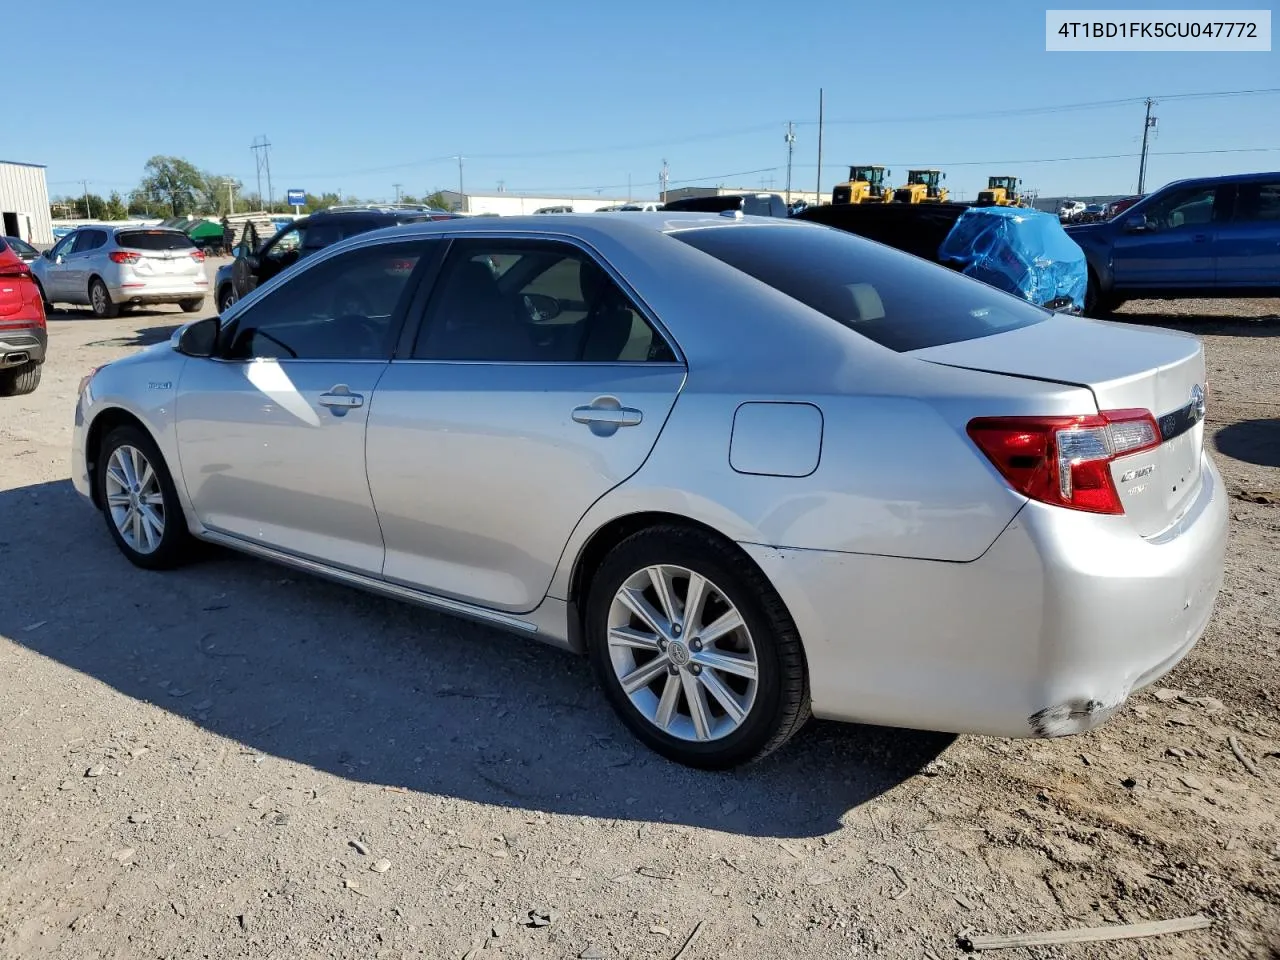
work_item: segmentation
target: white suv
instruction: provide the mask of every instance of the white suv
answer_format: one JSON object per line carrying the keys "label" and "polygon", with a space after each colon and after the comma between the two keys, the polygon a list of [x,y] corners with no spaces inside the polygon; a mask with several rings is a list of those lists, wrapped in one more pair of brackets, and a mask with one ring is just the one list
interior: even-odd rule
{"label": "white suv", "polygon": [[204,268],[205,256],[186,234],[176,230],[146,227],[116,227],[103,225],[82,227],[67,235],[30,267],[47,305],[62,303],[90,306],[97,317],[108,318],[116,316],[122,307],[143,304],[177,303],[188,314],[201,310],[210,284]]}

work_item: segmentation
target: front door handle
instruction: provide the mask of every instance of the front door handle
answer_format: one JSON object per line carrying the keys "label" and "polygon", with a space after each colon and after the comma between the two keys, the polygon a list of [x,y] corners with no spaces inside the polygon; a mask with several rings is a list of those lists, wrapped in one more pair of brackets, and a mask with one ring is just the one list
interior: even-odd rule
{"label": "front door handle", "polygon": [[609,395],[596,398],[590,405],[576,407],[572,412],[572,418],[575,422],[586,425],[597,435],[604,436],[612,435],[621,427],[638,425],[643,421],[642,410],[622,406],[618,399]]}
{"label": "front door handle", "polygon": [[320,395],[317,402],[321,405],[330,408],[335,415],[344,416],[349,409],[361,407],[365,401],[363,395],[351,392],[346,385],[341,384],[335,386],[329,391]]}

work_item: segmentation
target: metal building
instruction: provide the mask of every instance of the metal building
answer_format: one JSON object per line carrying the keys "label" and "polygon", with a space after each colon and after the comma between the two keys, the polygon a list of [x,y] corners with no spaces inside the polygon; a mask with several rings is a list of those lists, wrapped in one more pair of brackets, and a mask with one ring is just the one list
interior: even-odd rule
{"label": "metal building", "polygon": [[46,247],[53,242],[51,217],[46,177],[45,165],[5,161],[0,161],[0,234],[18,237],[38,247]]}

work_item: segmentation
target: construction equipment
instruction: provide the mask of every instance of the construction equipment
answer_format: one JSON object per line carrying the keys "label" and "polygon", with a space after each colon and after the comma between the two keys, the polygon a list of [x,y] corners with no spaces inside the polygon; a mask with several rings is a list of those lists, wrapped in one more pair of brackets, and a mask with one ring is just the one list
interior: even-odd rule
{"label": "construction equipment", "polygon": [[893,202],[900,203],[936,203],[947,202],[949,194],[946,187],[941,186],[941,181],[945,179],[945,174],[936,169],[917,169],[909,170],[907,183],[894,191]]}
{"label": "construction equipment", "polygon": [[879,165],[855,165],[850,167],[848,180],[833,187],[832,204],[888,203],[892,198],[892,189],[888,178],[892,172]]}
{"label": "construction equipment", "polygon": [[990,176],[988,180],[988,188],[979,192],[975,206],[1024,206],[1024,199],[1020,191],[1022,180],[1012,176]]}

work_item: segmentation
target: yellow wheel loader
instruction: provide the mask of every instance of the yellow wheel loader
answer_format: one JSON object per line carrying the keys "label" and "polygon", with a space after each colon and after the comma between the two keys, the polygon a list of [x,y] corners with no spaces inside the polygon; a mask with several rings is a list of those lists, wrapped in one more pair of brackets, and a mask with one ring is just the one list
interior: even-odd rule
{"label": "yellow wheel loader", "polygon": [[856,165],[850,167],[848,180],[835,186],[832,196],[832,204],[888,203],[892,198],[892,189],[888,178],[891,173],[882,166],[874,165]]}
{"label": "yellow wheel loader", "polygon": [[980,191],[976,202],[976,206],[1024,206],[1024,200],[1019,189],[1022,183],[1021,179],[1011,176],[990,176],[988,180],[988,186],[986,190]]}
{"label": "yellow wheel loader", "polygon": [[902,203],[939,203],[948,201],[949,194],[948,189],[940,184],[945,178],[945,174],[935,169],[909,170],[907,183],[894,191],[893,202]]}

